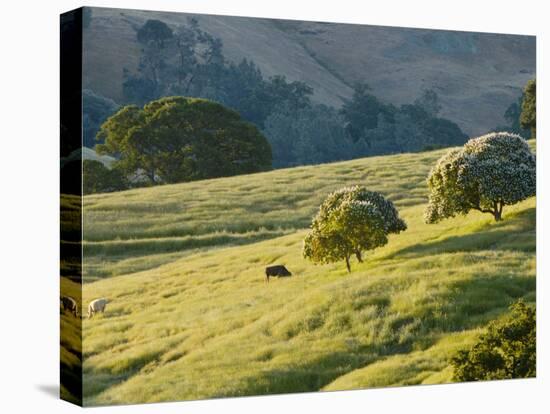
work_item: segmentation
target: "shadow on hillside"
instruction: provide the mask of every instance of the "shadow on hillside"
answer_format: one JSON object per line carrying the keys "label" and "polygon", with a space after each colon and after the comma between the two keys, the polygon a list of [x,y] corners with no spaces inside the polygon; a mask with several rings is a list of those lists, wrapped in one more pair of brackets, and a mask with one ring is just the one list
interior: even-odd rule
{"label": "shadow on hillside", "polygon": [[[405,341],[400,340],[398,334],[389,336],[376,344],[361,344],[361,338],[354,338],[359,344],[351,346],[347,350],[324,354],[318,358],[306,363],[302,362],[289,366],[262,370],[260,374],[248,377],[243,387],[230,393],[217,395],[214,397],[231,397],[235,396],[309,392],[320,390],[341,376],[390,356],[409,353],[414,350],[430,348],[443,335],[479,327],[507,312],[509,304],[521,297],[528,297],[534,294],[536,286],[535,278],[512,273],[500,274],[496,268],[450,285],[446,290],[437,295],[431,296],[421,306],[421,312],[417,309],[402,314],[399,319],[391,318],[391,306],[384,306],[381,317],[394,333],[401,329],[407,330],[409,324],[415,326],[413,334]],[[154,354],[145,359],[134,362],[127,371],[115,375],[106,371],[87,369],[84,375],[86,379],[84,391],[85,399],[90,400],[105,390],[138,375],[143,367],[153,360],[158,359],[161,354]],[[420,320],[420,324],[414,325],[415,319]]]}
{"label": "shadow on hillside", "polygon": [[530,208],[507,217],[499,223],[491,221],[478,230],[470,234],[459,236],[452,236],[440,240],[429,242],[416,244],[394,252],[385,257],[389,259],[397,258],[404,255],[415,257],[425,256],[444,253],[467,252],[483,250],[504,250],[535,251],[535,227],[536,213],[535,208]]}
{"label": "shadow on hillside", "polygon": [[[178,260],[190,254],[232,247],[249,245],[285,236],[296,231],[295,229],[283,229],[264,233],[239,235],[233,234],[208,235],[208,237],[198,238],[190,237],[179,240],[169,240],[146,239],[136,241],[100,242],[84,244],[84,255],[102,258],[97,264],[87,264],[83,281],[87,283],[106,278],[144,271]],[[105,263],[113,264],[118,262],[129,261],[156,255],[167,255],[179,253],[176,257],[172,256],[164,260],[157,261],[153,260],[130,265],[126,268],[122,266],[114,271],[109,266],[105,266]]]}
{"label": "shadow on hillside", "polygon": [[[126,370],[117,369],[121,372],[114,373],[109,369],[94,369],[90,367],[84,370],[83,375],[84,379],[83,384],[83,395],[86,402],[111,387],[119,384],[129,379],[140,372],[146,365],[156,362],[161,357],[163,352],[158,349],[135,357],[130,356],[122,362],[126,364]],[[128,347],[127,351],[131,354],[132,349]],[[125,401],[131,403],[134,401]]]}
{"label": "shadow on hillside", "polygon": [[[414,350],[430,348],[443,335],[479,327],[507,312],[508,305],[519,298],[533,299],[536,286],[536,278],[524,276],[523,269],[510,268],[504,271],[496,265],[468,279],[445,283],[445,289],[434,291],[433,295],[428,295],[407,312],[401,312],[396,320],[390,305],[381,306],[381,332],[390,332],[375,343],[362,343],[363,338],[352,338],[360,344],[347,349],[321,355],[317,358],[282,367],[271,368],[267,365],[258,374],[247,378],[243,387],[230,393],[216,396],[234,396],[291,393],[318,391],[341,376],[389,356],[408,353]],[[511,214],[501,223],[489,223],[472,234],[447,238],[436,242],[423,243],[403,249],[395,254],[421,256],[444,252],[471,251],[483,249],[510,249],[526,251],[534,250],[535,209],[531,208],[515,214]],[[86,370],[85,397],[92,398],[107,389],[136,375],[150,362],[159,358],[161,354],[153,354],[144,359],[136,360],[127,370],[116,375],[109,372],[91,369]],[[403,339],[399,333],[409,331],[410,335]],[[365,295],[371,296],[375,293],[366,291]]]}
{"label": "shadow on hillside", "polygon": [[[71,314],[67,312],[61,311],[60,324],[60,386],[57,394],[63,399],[72,402],[76,404],[80,404],[82,399],[82,353],[81,322],[80,318],[76,318]],[[43,386],[41,390],[46,391],[47,386]]]}
{"label": "shadow on hillside", "polygon": [[[473,329],[485,325],[508,311],[508,306],[519,298],[524,297],[532,300],[536,287],[535,277],[527,277],[517,274],[500,274],[488,272],[467,280],[452,284],[446,292],[439,295],[423,306],[421,315],[415,314],[403,314],[400,320],[393,319],[390,323],[394,332],[417,319],[421,320],[415,329],[413,336],[404,342],[397,339],[399,335],[391,336],[389,340],[374,344],[361,345],[353,349],[327,354],[309,363],[263,371],[261,375],[248,378],[244,389],[239,390],[238,395],[248,395],[310,392],[320,390],[341,376],[364,367],[385,357],[407,353],[420,349],[426,349],[434,345],[442,335]],[[390,315],[389,310],[385,317]]]}
{"label": "shadow on hillside", "polygon": [[294,229],[285,229],[265,232],[240,234],[234,233],[211,234],[201,237],[186,236],[180,239],[155,239],[127,240],[103,242],[85,243],[83,246],[84,254],[92,256],[96,255],[120,258],[138,257],[144,255],[160,254],[178,252],[193,249],[199,249],[217,247],[237,246],[249,244],[284,236],[295,231]]}
{"label": "shadow on hillside", "polygon": [[[362,352],[346,352],[342,351],[326,355],[309,364],[304,364],[265,371],[260,375],[247,378],[245,387],[233,395],[225,395],[228,397],[242,395],[259,395],[306,392],[318,391],[339,377],[376,361],[377,357],[393,354],[389,353],[382,355],[376,355],[374,347],[363,347]],[[402,345],[399,349],[392,353],[406,353],[410,351],[410,345]]]}

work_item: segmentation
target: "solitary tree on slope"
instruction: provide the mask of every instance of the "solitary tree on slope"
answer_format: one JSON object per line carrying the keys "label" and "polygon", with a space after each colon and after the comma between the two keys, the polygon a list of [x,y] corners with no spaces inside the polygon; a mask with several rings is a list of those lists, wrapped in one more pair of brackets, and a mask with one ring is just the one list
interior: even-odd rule
{"label": "solitary tree on slope", "polygon": [[435,223],[443,219],[453,217],[458,214],[466,214],[471,210],[492,214],[497,222],[501,220],[504,206],[514,204],[535,195],[536,187],[536,172],[535,157],[525,140],[518,135],[505,132],[496,132],[470,140],[461,148],[452,150],[442,157],[431,171],[428,178],[429,196],[429,203],[425,212],[425,222]]}
{"label": "solitary tree on slope", "polygon": [[345,259],[347,271],[351,273],[350,258],[353,254],[362,263],[362,251],[371,250],[384,245],[388,242],[388,234],[400,232],[406,230],[406,224],[399,216],[392,202],[387,200],[380,194],[359,186],[344,188],[330,194],[322,204],[318,213],[313,219],[310,233],[304,238],[303,256],[315,263],[332,263]]}

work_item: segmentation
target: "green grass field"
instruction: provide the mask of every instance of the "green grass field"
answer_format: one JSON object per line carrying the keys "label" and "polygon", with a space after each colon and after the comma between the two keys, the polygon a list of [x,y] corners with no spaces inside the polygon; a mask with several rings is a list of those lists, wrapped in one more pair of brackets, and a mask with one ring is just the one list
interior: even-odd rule
{"label": "green grass field", "polygon": [[[105,314],[83,321],[84,403],[90,405],[147,402],[184,399],[449,382],[453,379],[448,359],[459,349],[472,343],[489,321],[502,316],[511,302],[521,298],[535,302],[535,198],[504,209],[504,221],[495,224],[491,216],[473,213],[434,225],[423,224],[422,213],[427,199],[426,176],[431,166],[446,150],[422,153],[368,158],[353,161],[84,197],[84,274],[83,303],[102,296],[111,299]],[[344,262],[317,267],[301,258],[301,243],[313,214],[328,193],[347,184],[360,184],[383,193],[396,204],[409,229],[392,237],[386,246],[366,255],[364,263],[352,262],[352,274],[347,273]],[[285,264],[295,276],[266,283],[263,278],[266,264]]]}

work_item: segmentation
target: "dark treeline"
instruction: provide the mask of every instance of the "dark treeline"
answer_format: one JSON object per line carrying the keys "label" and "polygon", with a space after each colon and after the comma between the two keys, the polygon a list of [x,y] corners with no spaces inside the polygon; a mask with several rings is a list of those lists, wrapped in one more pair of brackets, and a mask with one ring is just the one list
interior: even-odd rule
{"label": "dark treeline", "polygon": [[507,125],[497,127],[494,131],[507,131],[515,133],[525,138],[536,138],[536,78],[528,81],[519,98],[508,107],[504,114]]}
{"label": "dark treeline", "polygon": [[[381,102],[364,83],[356,85],[354,96],[339,109],[314,103],[311,98],[314,90],[305,83],[287,80],[284,76],[264,77],[255,63],[247,58],[238,63],[228,61],[223,54],[222,41],[201,29],[197,20],[190,17],[185,24],[172,29],[160,20],[149,20],[136,31],[136,37],[142,48],[138,70],[134,72],[125,69],[123,89],[125,104],[143,104],[163,96],[192,96],[213,100],[235,110],[246,120],[256,125],[271,143],[274,168],[335,161],[374,155],[415,151],[463,144],[467,137],[454,122],[438,117],[440,106],[435,92],[427,89],[415,102],[398,107]],[[99,126],[119,108],[116,103],[91,91],[85,91],[84,144],[92,148]]]}

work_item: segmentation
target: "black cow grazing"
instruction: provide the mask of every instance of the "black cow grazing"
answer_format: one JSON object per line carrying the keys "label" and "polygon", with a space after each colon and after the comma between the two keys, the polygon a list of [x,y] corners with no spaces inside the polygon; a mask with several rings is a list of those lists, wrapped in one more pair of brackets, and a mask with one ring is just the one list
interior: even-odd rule
{"label": "black cow grazing", "polygon": [[265,268],[267,282],[269,282],[269,278],[277,276],[278,277],[287,277],[292,276],[292,273],[283,265],[272,265],[274,266],[269,266]]}
{"label": "black cow grazing", "polygon": [[78,314],[77,309],[77,303],[75,299],[69,296],[61,296],[61,301],[63,308],[64,312],[68,310],[71,314],[72,313],[76,318]]}

